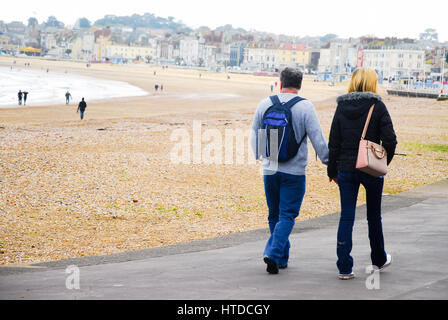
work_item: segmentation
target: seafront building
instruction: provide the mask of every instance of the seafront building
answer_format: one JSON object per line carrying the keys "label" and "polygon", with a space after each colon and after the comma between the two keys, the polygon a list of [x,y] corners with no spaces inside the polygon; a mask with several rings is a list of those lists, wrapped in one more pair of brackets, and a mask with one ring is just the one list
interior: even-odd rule
{"label": "seafront building", "polygon": [[244,63],[245,67],[249,69],[261,71],[263,70],[274,71],[277,65],[276,56],[277,58],[277,48],[275,42],[260,42],[258,43],[251,43],[246,47],[244,57]]}
{"label": "seafront building", "polygon": [[320,55],[318,65],[318,73],[329,73],[335,75],[341,75],[350,74],[356,66],[357,50],[353,45],[353,44],[347,41],[334,41],[329,44],[328,48],[324,48],[320,50]]}
{"label": "seafront building", "polygon": [[394,49],[369,49],[367,50],[360,50],[358,53],[358,64],[362,67],[367,67],[376,70],[382,78],[396,77],[398,78],[406,76],[416,78],[424,76],[427,71],[425,65],[425,50]]}
{"label": "seafront building", "polygon": [[251,43],[245,48],[244,57],[244,66],[250,69],[262,71],[272,71],[281,69],[287,67],[296,67],[305,70],[310,61],[310,52],[306,50],[306,46],[302,44],[290,43],[282,43],[279,45],[271,42],[261,43]]}
{"label": "seafront building", "polygon": [[276,53],[277,68],[281,69],[285,67],[296,67],[300,68],[304,71],[309,62],[310,53],[306,50],[306,46],[302,44],[288,43],[282,43]]}
{"label": "seafront building", "polygon": [[106,58],[110,60],[140,60],[142,61],[146,59],[146,57],[154,55],[152,47],[141,47],[133,46],[117,45],[109,44],[105,46],[104,55],[102,58]]}

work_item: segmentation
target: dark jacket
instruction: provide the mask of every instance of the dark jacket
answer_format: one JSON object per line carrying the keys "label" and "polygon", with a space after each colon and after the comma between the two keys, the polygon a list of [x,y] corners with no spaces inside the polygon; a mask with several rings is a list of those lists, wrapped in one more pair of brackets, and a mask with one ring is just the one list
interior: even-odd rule
{"label": "dark jacket", "polygon": [[78,106],[78,110],[82,111],[83,112],[84,112],[87,106],[85,101],[80,101]]}
{"label": "dark jacket", "polygon": [[394,155],[397,142],[391,118],[385,105],[379,95],[371,92],[353,92],[341,96],[337,98],[337,108],[333,120],[330,133],[329,144],[329,162],[327,170],[329,178],[336,178],[338,172],[351,172],[355,171],[357,155],[362,132],[367,118],[370,107],[375,104],[374,110],[372,116],[366,135],[365,139],[383,145],[387,153],[387,163],[390,163]]}

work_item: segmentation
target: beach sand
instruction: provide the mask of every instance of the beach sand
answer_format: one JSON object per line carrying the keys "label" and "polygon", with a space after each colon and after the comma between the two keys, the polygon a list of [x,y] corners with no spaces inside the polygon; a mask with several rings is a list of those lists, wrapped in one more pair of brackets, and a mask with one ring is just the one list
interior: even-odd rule
{"label": "beach sand", "polygon": [[[192,120],[202,120],[203,129],[217,129],[224,135],[226,129],[247,129],[251,123],[254,109],[260,100],[271,94],[270,86],[277,78],[232,74],[228,80],[226,75],[201,71],[147,66],[114,66],[103,64],[86,68],[85,64],[31,59],[16,59],[18,68],[29,60],[32,69],[48,68],[53,71],[124,81],[150,92],[149,96],[112,99],[88,103],[85,120],[79,121],[75,104],[65,105],[0,109],[0,264],[26,264],[75,257],[107,254],[167,245],[237,232],[267,227],[267,210],[259,167],[255,164],[228,165],[220,164],[173,164],[169,158],[174,143],[169,139],[174,129],[185,129],[192,135]],[[395,157],[386,180],[385,193],[394,194],[447,177],[448,154],[445,150],[448,139],[448,103],[431,100],[383,96],[392,116],[399,141],[397,152],[403,154]],[[314,150],[310,147],[306,195],[298,221],[339,211],[339,198],[337,186],[328,183],[325,166],[315,159]],[[315,104],[324,133],[327,138],[335,106],[335,97],[345,92],[346,84],[331,86],[305,78],[301,94]],[[14,59],[1,57],[0,65],[9,67]],[[154,93],[155,83],[164,84],[164,92]],[[360,205],[366,199],[362,191],[359,198]]]}

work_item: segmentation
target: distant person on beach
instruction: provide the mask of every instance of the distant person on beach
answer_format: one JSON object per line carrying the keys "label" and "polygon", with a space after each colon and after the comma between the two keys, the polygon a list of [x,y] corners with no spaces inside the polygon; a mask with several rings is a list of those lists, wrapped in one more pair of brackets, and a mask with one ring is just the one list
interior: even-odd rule
{"label": "distant person on beach", "polygon": [[72,99],[72,97],[69,91],[67,91],[65,95],[66,99],[66,104],[69,104],[70,100],[71,97]]}
{"label": "distant person on beach", "polygon": [[161,84],[160,89],[162,93],[163,91],[163,84]]}
{"label": "distant person on beach", "polygon": [[[261,101],[255,111],[250,142],[256,158],[260,160],[263,167],[265,196],[268,208],[268,221],[270,233],[270,237],[266,244],[263,256],[263,260],[267,265],[266,271],[271,274],[275,274],[288,266],[290,246],[289,238],[295,223],[295,219],[299,214],[303,199],[305,194],[306,180],[305,174],[308,161],[308,138],[323,164],[328,164],[328,148],[317,117],[314,105],[309,100],[299,97],[298,93],[302,85],[303,74],[300,70],[293,68],[286,68],[280,74],[280,94],[272,96]],[[281,138],[283,134],[287,143],[279,143],[275,137]]]}
{"label": "distant person on beach", "polygon": [[18,95],[18,104],[21,105],[22,105],[22,98],[23,94],[21,90],[19,90]]}
{"label": "distant person on beach", "polygon": [[24,91],[23,93],[23,97],[24,105],[26,105],[27,98],[28,92]]}
{"label": "distant person on beach", "polygon": [[275,85],[271,85],[270,88],[271,88],[271,92],[273,92],[274,86]]}
{"label": "distant person on beach", "polygon": [[157,83],[155,86],[155,90],[157,93],[159,86]]}
{"label": "distant person on beach", "polygon": [[84,117],[84,113],[87,106],[86,101],[85,103],[84,98],[83,96],[82,101],[80,101],[78,107],[77,112],[80,112],[80,117],[82,121]]}

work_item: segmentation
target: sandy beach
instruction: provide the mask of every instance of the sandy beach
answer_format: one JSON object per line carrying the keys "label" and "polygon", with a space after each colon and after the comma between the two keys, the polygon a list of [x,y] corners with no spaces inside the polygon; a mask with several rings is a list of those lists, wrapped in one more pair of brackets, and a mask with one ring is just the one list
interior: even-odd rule
{"label": "sandy beach", "polygon": [[[0,67],[9,68],[15,59],[17,69],[29,61],[33,70],[48,68],[50,72],[126,82],[150,93],[144,96],[88,101],[85,119],[81,122],[76,111],[77,103],[0,109],[0,265],[27,264],[66,258],[107,254],[167,245],[237,232],[267,227],[267,214],[262,179],[257,164],[173,164],[169,157],[174,143],[169,139],[174,129],[185,129],[191,133],[194,120],[201,120],[203,128],[217,129],[223,133],[228,129],[246,129],[250,126],[254,110],[260,100],[271,94],[270,85],[279,79],[248,75],[219,73],[142,65],[128,66],[93,64],[88,68],[82,63],[0,57]],[[394,194],[448,177],[448,103],[428,99],[395,97],[382,94],[393,120],[398,139],[397,155],[391,165],[384,189],[385,194]],[[336,185],[328,183],[325,166],[315,159],[314,150],[310,147],[306,196],[298,219],[303,220],[339,211],[339,194]],[[326,138],[336,106],[335,98],[346,91],[346,82],[332,86],[305,78],[301,95],[314,102]],[[154,84],[164,85],[164,92],[154,92]],[[359,204],[366,200],[361,190]]]}

